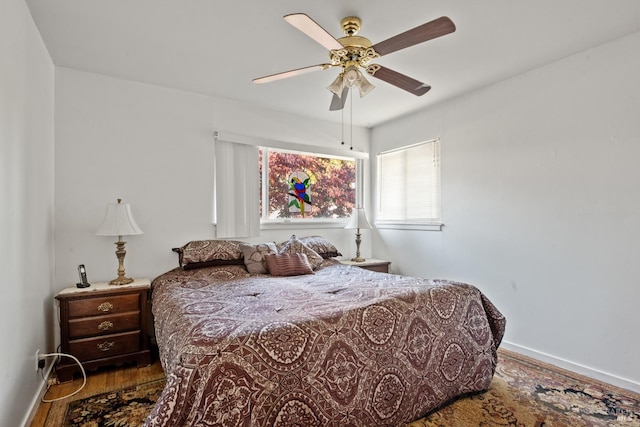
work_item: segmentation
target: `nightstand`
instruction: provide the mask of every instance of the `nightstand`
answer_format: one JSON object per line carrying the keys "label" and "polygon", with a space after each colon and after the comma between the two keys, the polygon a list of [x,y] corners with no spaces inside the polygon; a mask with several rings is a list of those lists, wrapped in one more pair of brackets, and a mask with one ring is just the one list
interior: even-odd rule
{"label": "nightstand", "polygon": [[[61,352],[73,355],[80,360],[85,370],[93,370],[106,365],[119,365],[129,362],[136,362],[138,366],[147,366],[151,363],[147,329],[147,302],[150,285],[149,279],[136,279],[132,284],[116,286],[105,283],[96,283],[87,288],[67,287],[56,295],[59,305],[61,341]],[[62,382],[71,380],[75,372],[81,371],[74,360],[69,358],[62,358],[56,367],[57,378]]]}
{"label": "nightstand", "polygon": [[392,263],[389,261],[372,258],[362,262],[357,262],[349,260],[339,260],[340,264],[359,267],[367,270],[386,273],[389,273],[389,265]]}

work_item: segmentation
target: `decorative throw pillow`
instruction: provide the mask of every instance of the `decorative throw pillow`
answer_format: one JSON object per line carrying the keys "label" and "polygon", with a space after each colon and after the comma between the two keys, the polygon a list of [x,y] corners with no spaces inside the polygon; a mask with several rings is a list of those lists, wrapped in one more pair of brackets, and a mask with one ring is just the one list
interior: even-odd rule
{"label": "decorative throw pillow", "polygon": [[290,276],[299,275],[314,274],[313,270],[305,253],[279,253],[277,254],[269,254],[265,256],[270,274],[274,276]]}
{"label": "decorative throw pillow", "polygon": [[323,262],[323,258],[319,254],[299,240],[294,234],[288,241],[281,244],[278,251],[280,254],[287,253],[301,253],[306,255],[309,263],[314,270],[320,266]]}
{"label": "decorative throw pillow", "polygon": [[326,239],[320,236],[305,236],[298,239],[307,246],[312,249],[319,254],[322,258],[326,259],[336,257],[342,255],[334,245]]}
{"label": "decorative throw pillow", "polygon": [[221,265],[239,265],[243,264],[243,256],[240,247],[244,242],[229,240],[200,240],[198,241],[191,241],[180,248],[174,249],[179,255],[179,266],[186,270],[189,269]]}
{"label": "decorative throw pillow", "polygon": [[267,254],[275,254],[277,251],[275,243],[259,243],[257,244],[243,244],[240,246],[244,259],[244,263],[249,273],[256,274],[264,274],[268,273],[267,263],[265,257]]}

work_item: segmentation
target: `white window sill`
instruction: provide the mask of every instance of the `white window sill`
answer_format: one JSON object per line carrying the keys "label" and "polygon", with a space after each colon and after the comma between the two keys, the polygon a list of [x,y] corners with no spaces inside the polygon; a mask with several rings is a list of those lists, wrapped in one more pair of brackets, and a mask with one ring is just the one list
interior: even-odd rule
{"label": "white window sill", "polygon": [[295,220],[267,221],[261,222],[260,226],[261,230],[297,229],[337,229],[344,228],[350,219],[346,218],[341,220],[315,220],[311,219],[307,220]]}
{"label": "white window sill", "polygon": [[434,224],[406,223],[379,222],[376,222],[374,226],[378,229],[386,229],[409,230],[434,231],[442,231],[444,224],[440,223]]}

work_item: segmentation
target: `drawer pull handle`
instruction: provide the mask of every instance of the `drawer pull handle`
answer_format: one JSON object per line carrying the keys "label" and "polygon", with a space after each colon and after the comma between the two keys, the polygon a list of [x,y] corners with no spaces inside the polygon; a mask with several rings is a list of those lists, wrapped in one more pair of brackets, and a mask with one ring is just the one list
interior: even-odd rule
{"label": "drawer pull handle", "polygon": [[109,302],[104,302],[97,307],[98,310],[104,312],[108,312],[112,310],[114,306]]}
{"label": "drawer pull handle", "polygon": [[98,325],[98,329],[101,330],[107,330],[112,329],[114,325],[112,322],[108,321],[104,321]]}
{"label": "drawer pull handle", "polygon": [[97,346],[99,350],[104,352],[108,351],[113,347],[115,343],[112,340],[111,342],[105,341],[105,342],[98,344],[97,345]]}

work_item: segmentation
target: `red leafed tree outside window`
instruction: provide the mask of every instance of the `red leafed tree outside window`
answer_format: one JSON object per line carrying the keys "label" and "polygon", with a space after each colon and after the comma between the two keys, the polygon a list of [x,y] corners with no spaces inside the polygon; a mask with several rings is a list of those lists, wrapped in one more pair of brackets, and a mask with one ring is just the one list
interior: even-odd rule
{"label": "red leafed tree outside window", "polygon": [[[288,151],[262,148],[260,157],[261,195],[261,213],[263,219],[294,218],[309,218],[324,219],[349,217],[355,204],[356,194],[356,164],[355,160]],[[263,189],[263,165],[268,161],[268,185]],[[269,199],[266,207],[264,199]]]}

